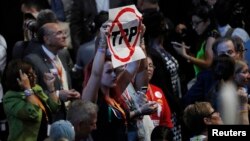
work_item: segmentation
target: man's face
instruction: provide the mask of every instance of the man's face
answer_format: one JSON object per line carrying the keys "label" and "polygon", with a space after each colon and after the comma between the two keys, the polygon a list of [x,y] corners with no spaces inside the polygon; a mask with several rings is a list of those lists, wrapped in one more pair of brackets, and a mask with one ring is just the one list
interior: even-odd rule
{"label": "man's face", "polygon": [[222,54],[226,54],[230,56],[231,56],[231,57],[236,59],[236,53],[234,45],[232,41],[230,40],[226,40],[228,41],[223,42],[219,44],[218,43],[217,52],[217,56],[221,55]]}
{"label": "man's face", "polygon": [[47,27],[48,29],[48,31],[46,35],[44,36],[46,36],[45,43],[46,44],[49,46],[53,47],[58,50],[63,48],[67,46],[66,38],[66,34],[65,32],[59,24],[55,23],[49,23]]}

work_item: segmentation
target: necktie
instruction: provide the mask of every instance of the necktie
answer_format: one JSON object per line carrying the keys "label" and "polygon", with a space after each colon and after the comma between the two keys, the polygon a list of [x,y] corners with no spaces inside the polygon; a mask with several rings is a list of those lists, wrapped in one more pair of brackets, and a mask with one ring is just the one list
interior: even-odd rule
{"label": "necktie", "polygon": [[56,15],[58,19],[58,20],[63,21],[65,21],[65,17],[64,8],[62,1],[63,0],[51,0],[51,8],[52,10]]}
{"label": "necktie", "polygon": [[69,90],[68,80],[67,77],[66,72],[61,61],[60,62],[60,58],[56,55],[56,57],[52,60],[54,60],[53,62],[55,67],[56,67],[58,73],[58,77],[60,78],[62,89],[67,90]]}
{"label": "necktie", "polygon": [[59,77],[62,83],[63,83],[63,79],[61,78],[63,77],[62,74],[63,76],[62,72],[63,74],[62,70],[62,66],[58,57],[57,55],[54,59],[54,64],[57,70],[58,74]]}

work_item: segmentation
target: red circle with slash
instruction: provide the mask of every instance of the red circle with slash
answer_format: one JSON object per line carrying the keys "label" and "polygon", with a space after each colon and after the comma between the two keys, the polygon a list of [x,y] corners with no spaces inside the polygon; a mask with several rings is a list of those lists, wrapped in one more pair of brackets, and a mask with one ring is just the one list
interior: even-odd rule
{"label": "red circle with slash", "polygon": [[[136,14],[134,9],[127,7],[129,8],[125,8],[120,11],[117,15],[114,21],[113,21],[109,32],[112,31],[116,23],[121,33],[121,37],[122,36],[124,41],[126,45],[129,50],[129,53],[127,57],[123,57],[123,58],[118,56],[113,49],[110,42],[110,36],[112,35],[108,35],[108,45],[110,48],[110,50],[116,59],[122,61],[120,62],[125,62],[129,61],[131,57],[134,53],[135,49],[135,46],[138,40],[139,34],[140,32],[137,33],[136,38],[133,44],[131,46],[130,44],[127,37],[126,36],[124,31],[122,25],[118,19],[124,14],[127,12],[129,12],[134,13],[136,17],[140,20],[141,18]],[[141,23],[142,22],[139,22],[138,30],[136,31],[140,31]]]}

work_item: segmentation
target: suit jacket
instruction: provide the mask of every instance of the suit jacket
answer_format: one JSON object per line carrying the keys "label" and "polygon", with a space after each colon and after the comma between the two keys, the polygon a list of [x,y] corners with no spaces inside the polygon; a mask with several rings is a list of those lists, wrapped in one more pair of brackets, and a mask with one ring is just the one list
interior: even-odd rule
{"label": "suit jacket", "polygon": [[[50,72],[50,69],[53,69],[54,67],[52,62],[42,48],[41,44],[39,48],[37,51],[30,54],[26,56],[25,57],[24,59],[32,63],[37,75],[38,83],[39,84],[46,90],[47,90],[47,87],[43,80],[43,76],[45,72]],[[70,57],[70,55],[67,49],[63,49],[58,52],[58,57],[59,57],[61,62],[62,62],[63,67],[65,70],[68,82],[69,88],[69,89],[72,88],[71,77],[71,72],[73,65],[73,63]],[[62,89],[62,85],[60,80],[58,76],[57,75],[55,83],[55,87],[57,90],[61,90]]]}
{"label": "suit jacket", "polygon": [[[40,46],[38,50],[24,57],[26,58],[23,58],[31,63],[32,63],[36,73],[37,77],[38,84],[42,86],[43,89],[48,90],[48,89],[44,81],[43,80],[43,76],[45,72],[50,72],[50,69],[53,69],[54,67],[50,59],[46,54],[42,48],[42,46]],[[71,72],[73,65],[73,63],[70,57],[70,55],[67,49],[63,49],[58,52],[58,56],[60,59],[65,70],[68,82],[69,89],[73,88],[72,87],[71,78]],[[56,121],[62,119],[66,119],[66,110],[64,102],[61,103],[63,103],[60,110],[57,113],[53,114],[53,121]],[[62,88],[62,84],[58,76],[57,75],[55,82],[55,86],[56,90],[61,90]]]}
{"label": "suit jacket", "polygon": [[203,71],[202,71],[197,75],[197,79],[195,83],[188,91],[186,95],[185,94],[182,100],[183,106],[185,107],[198,101],[208,101],[209,93],[211,89],[216,82],[216,80],[213,75],[213,72],[210,70],[205,70]]}
{"label": "suit jacket", "polygon": [[90,30],[93,30],[93,25],[95,16],[98,14],[95,0],[73,0],[72,8],[71,11],[70,26],[71,36],[73,48],[74,48],[76,52],[82,42],[83,43],[89,41],[95,36],[95,33]]}
{"label": "suit jacket", "polygon": [[12,50],[12,59],[22,59],[29,54],[37,51],[39,48],[41,44],[39,43],[37,39],[33,38],[32,40],[28,41],[17,41]]}

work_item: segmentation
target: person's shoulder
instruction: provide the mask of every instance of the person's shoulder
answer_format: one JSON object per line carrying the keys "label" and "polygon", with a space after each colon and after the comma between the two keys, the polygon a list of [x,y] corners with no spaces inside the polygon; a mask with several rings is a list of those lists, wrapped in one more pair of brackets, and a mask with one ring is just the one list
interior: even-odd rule
{"label": "person's shoulder", "polygon": [[163,93],[162,89],[159,87],[153,84],[150,84],[151,89],[154,91],[158,91],[162,93]]}
{"label": "person's shoulder", "polygon": [[237,36],[241,38],[244,42],[246,42],[250,39],[249,36],[250,35],[246,32],[247,31],[242,28],[235,28],[232,34],[232,37]]}
{"label": "person's shoulder", "polygon": [[3,47],[7,48],[7,44],[5,39],[0,33],[0,45],[5,46]]}
{"label": "person's shoulder", "polygon": [[44,89],[38,84],[37,84],[33,87],[31,88],[35,91],[42,91]]}
{"label": "person's shoulder", "polygon": [[42,45],[43,44],[39,42],[38,39],[32,39],[31,41],[30,39],[29,46],[41,47]]}
{"label": "person's shoulder", "polygon": [[64,48],[58,51],[58,53],[59,57],[61,55],[66,55],[70,54],[68,49],[66,48]]}
{"label": "person's shoulder", "polygon": [[208,70],[204,70],[199,73],[197,77],[202,76],[208,75],[212,75],[212,70],[210,69],[206,69]]}
{"label": "person's shoulder", "polygon": [[34,60],[36,60],[34,59],[40,58],[38,54],[34,53],[29,53],[31,54],[26,54],[28,55],[24,56],[24,60],[31,60],[29,59]]}
{"label": "person's shoulder", "polygon": [[4,94],[3,98],[3,102],[4,101],[9,98],[16,98],[21,97],[25,98],[24,92],[20,92],[11,90],[9,90]]}
{"label": "person's shoulder", "polygon": [[209,80],[213,78],[213,75],[212,70],[208,69],[209,70],[204,70],[200,72],[197,76],[197,80]]}
{"label": "person's shoulder", "polygon": [[241,32],[247,34],[248,34],[245,29],[240,27],[236,27],[235,29],[234,27],[234,32],[232,33],[237,32]]}
{"label": "person's shoulder", "polygon": [[32,64],[34,67],[42,66],[45,64],[43,63],[49,61],[49,59],[45,57],[44,58],[41,54],[37,53],[30,53],[26,55],[26,57],[25,55],[23,59],[28,62]]}

